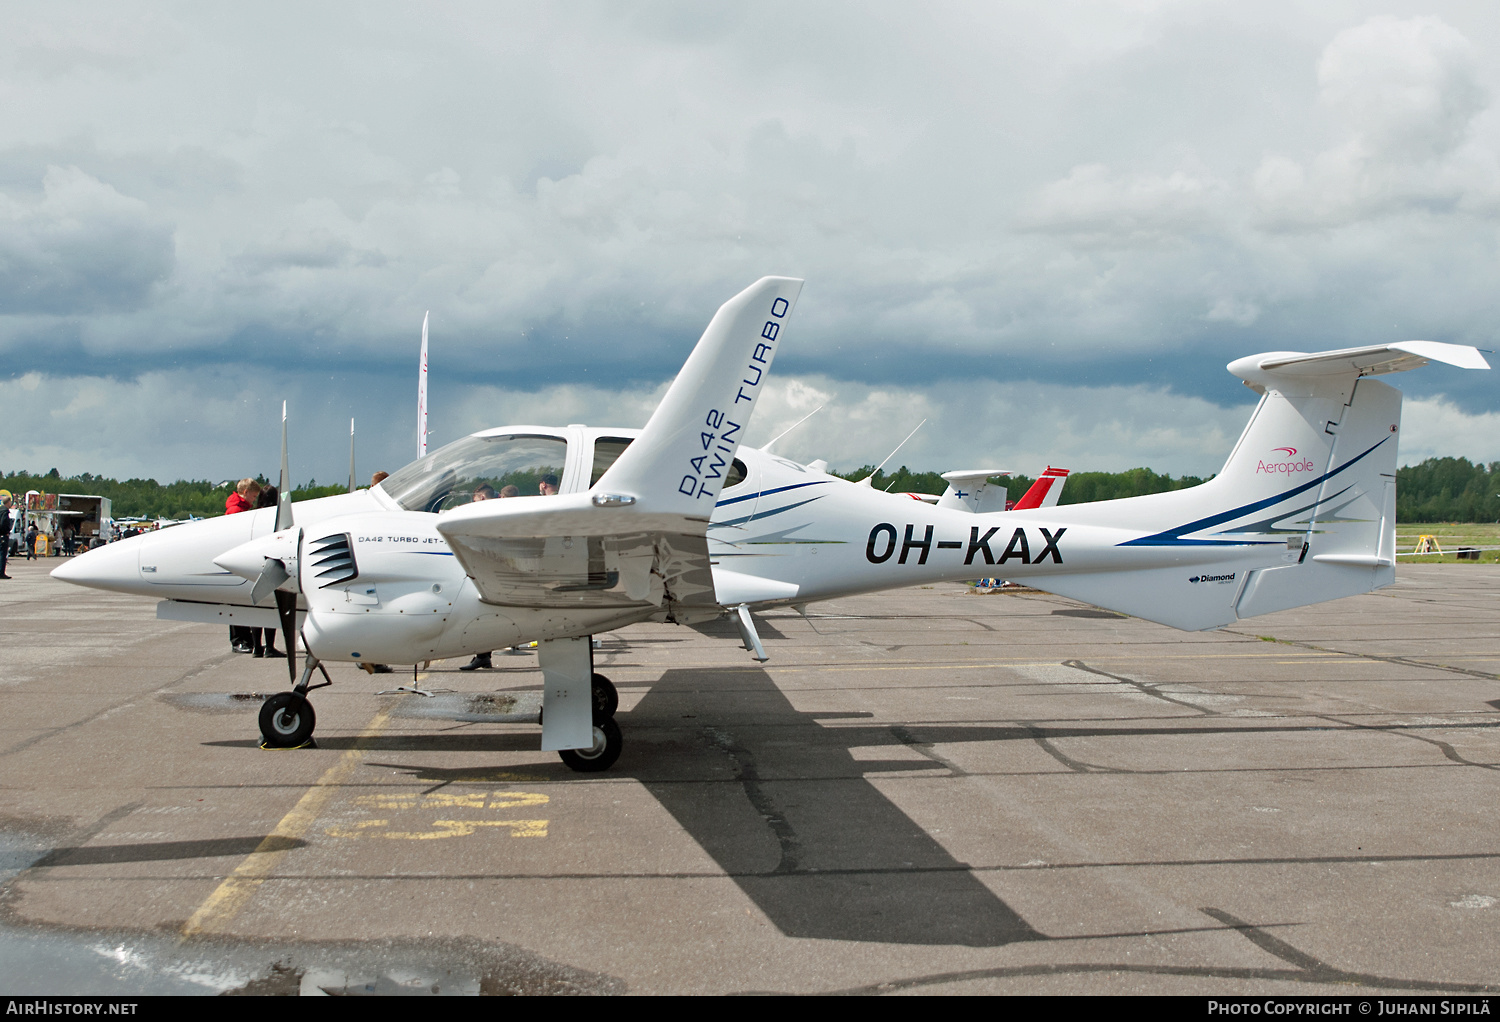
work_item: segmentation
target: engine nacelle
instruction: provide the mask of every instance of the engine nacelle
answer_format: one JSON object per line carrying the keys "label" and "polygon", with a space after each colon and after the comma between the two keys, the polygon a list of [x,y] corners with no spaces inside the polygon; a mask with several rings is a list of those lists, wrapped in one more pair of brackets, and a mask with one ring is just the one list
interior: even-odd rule
{"label": "engine nacelle", "polygon": [[435,642],[454,617],[454,607],[464,589],[465,573],[434,526],[437,516],[414,512],[388,512],[339,517],[307,531],[302,543],[300,580],[309,612],[302,633],[308,649],[322,660],[409,663],[435,655]]}

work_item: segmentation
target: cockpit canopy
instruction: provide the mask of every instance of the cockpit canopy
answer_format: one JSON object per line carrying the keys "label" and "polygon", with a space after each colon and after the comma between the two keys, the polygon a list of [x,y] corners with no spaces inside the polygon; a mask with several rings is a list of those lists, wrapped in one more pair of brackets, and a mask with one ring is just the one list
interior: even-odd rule
{"label": "cockpit canopy", "polygon": [[[464,437],[393,473],[379,487],[405,510],[437,513],[480,499],[505,496],[537,496],[544,479],[552,484],[552,492],[572,492],[590,489],[636,438],[626,435],[598,435],[584,427],[573,427],[553,433],[522,427],[513,432],[498,431]],[[745,480],[745,465],[736,458],[726,482],[729,488]]]}
{"label": "cockpit canopy", "polygon": [[508,485],[516,487],[517,495],[538,496],[541,480],[550,477],[556,488],[566,465],[568,443],[562,437],[536,434],[505,434],[492,436],[479,435],[462,438],[405,467],[384,480],[381,487],[406,510],[437,513],[472,501],[480,488],[488,486],[498,497]]}

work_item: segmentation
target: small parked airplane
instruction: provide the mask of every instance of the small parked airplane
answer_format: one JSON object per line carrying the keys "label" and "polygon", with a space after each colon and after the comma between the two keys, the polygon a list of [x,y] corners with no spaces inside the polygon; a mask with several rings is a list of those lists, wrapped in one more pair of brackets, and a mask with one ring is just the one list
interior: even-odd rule
{"label": "small parked airplane", "polygon": [[259,718],[266,745],[293,746],[308,742],[314,727],[311,680],[323,662],[410,664],[536,641],[544,683],[541,705],[542,745],[579,771],[605,770],[621,752],[614,686],[593,671],[591,635],[648,620],[693,624],[732,614],[753,657],[765,660],[751,611],[982,574],[989,566],[1031,586],[1183,629],[1208,629],[1254,615],[1365,592],[1393,582],[1396,464],[1401,392],[1368,377],[1441,362],[1466,368],[1489,368],[1473,347],[1416,340],[1315,353],[1277,352],[1240,358],[1227,367],[1262,398],[1221,473],[1195,488],[1114,501],[989,512],[956,483],[936,506],[850,483],[811,466],[739,446],[801,289],[801,280],[766,276],[721,307],[644,429],[514,425],[475,433],[415,461],[369,490],[290,504],[283,420],[281,505],[150,533],[84,554],[52,573],[76,584],[154,596],[160,618],[271,627],[301,638],[307,661],[291,690],[268,698]]}
{"label": "small parked airplane", "polygon": [[982,513],[1056,506],[1070,470],[1048,467],[1043,475],[1032,484],[1018,501],[1008,502],[1007,489],[989,483],[990,478],[1011,474],[1007,470],[989,469],[957,470],[944,473],[940,476],[950,484],[942,495],[935,495],[906,492],[902,495],[944,508]]}

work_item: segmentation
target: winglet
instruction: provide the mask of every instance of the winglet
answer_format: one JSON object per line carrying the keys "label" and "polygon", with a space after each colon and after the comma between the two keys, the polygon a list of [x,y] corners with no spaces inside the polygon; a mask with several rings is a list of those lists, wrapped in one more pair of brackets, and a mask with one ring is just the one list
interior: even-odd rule
{"label": "winglet", "polygon": [[712,512],[776,351],[804,281],[792,278],[764,277],[720,307],[640,436],[603,475],[592,490],[592,501],[599,508],[635,504],[643,511],[672,513],[707,520]]}

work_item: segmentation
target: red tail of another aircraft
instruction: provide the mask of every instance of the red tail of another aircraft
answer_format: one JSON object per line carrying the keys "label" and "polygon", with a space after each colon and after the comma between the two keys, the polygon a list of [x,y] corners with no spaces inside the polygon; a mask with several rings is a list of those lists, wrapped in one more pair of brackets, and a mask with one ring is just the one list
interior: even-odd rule
{"label": "red tail of another aircraft", "polygon": [[1059,499],[1070,470],[1048,467],[1045,471],[1009,510],[1023,510],[1055,506]]}

